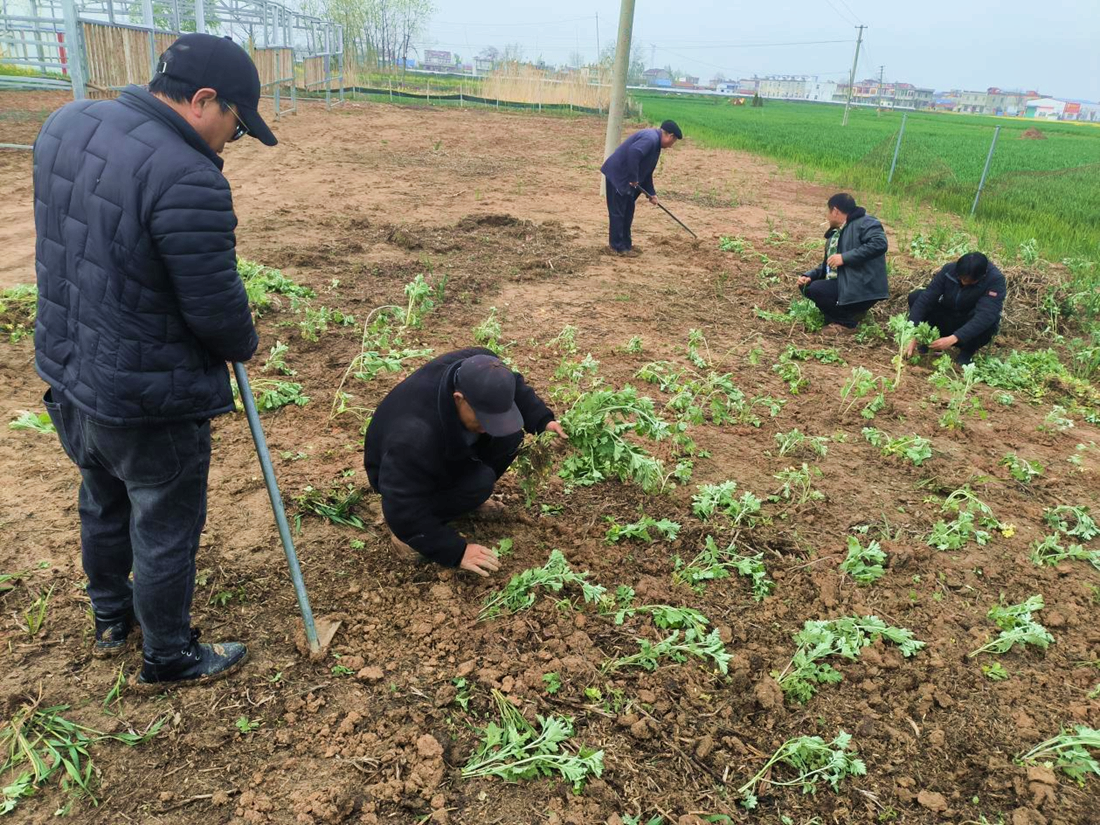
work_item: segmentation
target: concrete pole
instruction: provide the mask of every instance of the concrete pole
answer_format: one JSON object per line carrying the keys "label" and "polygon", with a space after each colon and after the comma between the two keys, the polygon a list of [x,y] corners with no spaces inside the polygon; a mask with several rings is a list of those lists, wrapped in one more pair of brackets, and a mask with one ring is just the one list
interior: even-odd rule
{"label": "concrete pole", "polygon": [[196,33],[206,33],[205,13],[204,0],[195,0],[194,4],[195,20]]}
{"label": "concrete pole", "polygon": [[[604,159],[610,156],[617,147],[620,141],[626,98],[626,84],[629,65],[635,0],[621,0],[619,26],[611,86],[611,93],[605,142]],[[606,180],[601,175],[601,194],[606,194]]]}
{"label": "concrete pole", "polygon": [[847,126],[849,118],[849,113],[853,91],[855,74],[856,72],[863,31],[866,26],[860,25],[859,30],[854,58],[849,80],[848,91],[842,122],[842,126]]}

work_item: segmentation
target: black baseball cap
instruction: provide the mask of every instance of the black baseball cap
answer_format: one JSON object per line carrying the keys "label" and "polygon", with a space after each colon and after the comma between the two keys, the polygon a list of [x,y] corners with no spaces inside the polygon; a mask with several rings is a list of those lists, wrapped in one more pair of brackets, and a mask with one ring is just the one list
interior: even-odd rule
{"label": "black baseball cap", "polygon": [[676,122],[672,120],[666,120],[661,124],[660,128],[664,131],[672,135],[678,139],[683,139],[682,131]]}
{"label": "black baseball cap", "polygon": [[178,38],[159,58],[156,72],[199,88],[215,89],[222,100],[236,105],[239,116],[251,136],[272,147],[278,143],[276,138],[258,112],[261,87],[257,69],[246,51],[227,37],[198,33],[188,33]]}
{"label": "black baseball cap", "polygon": [[523,417],[515,402],[515,374],[499,359],[490,355],[480,354],[464,359],[455,374],[455,389],[461,393],[474,412],[481,427],[491,436],[502,437],[514,434],[523,429]]}

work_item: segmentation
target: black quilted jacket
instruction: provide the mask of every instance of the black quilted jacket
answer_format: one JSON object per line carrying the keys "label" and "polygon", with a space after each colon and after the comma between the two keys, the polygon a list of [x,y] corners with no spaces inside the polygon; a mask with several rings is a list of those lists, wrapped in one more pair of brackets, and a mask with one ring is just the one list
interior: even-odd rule
{"label": "black quilted jacket", "polygon": [[51,387],[98,422],[121,426],[211,417],[234,409],[225,361],[250,359],[259,343],[236,266],[234,214],[230,186],[221,172],[222,161],[185,120],[142,88],[130,86],[116,100],[72,102],[46,120],[34,146],[34,193],[38,310],[35,332],[36,370]]}

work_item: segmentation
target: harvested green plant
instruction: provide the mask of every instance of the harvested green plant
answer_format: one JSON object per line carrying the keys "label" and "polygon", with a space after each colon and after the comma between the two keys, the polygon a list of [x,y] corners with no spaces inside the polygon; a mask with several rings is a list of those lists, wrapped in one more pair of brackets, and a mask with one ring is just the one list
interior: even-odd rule
{"label": "harvested green plant", "polygon": [[752,555],[743,555],[736,551],[736,542],[732,542],[724,549],[719,548],[713,537],[708,535],[705,540],[705,548],[691,561],[685,564],[678,555],[674,559],[673,583],[684,584],[700,592],[708,581],[729,578],[731,571],[751,580],[752,593],[756,601],[761,601],[771,593],[775,585],[768,577],[766,568],[763,561],[763,552]]}
{"label": "harvested green plant", "polygon": [[588,581],[588,572],[578,573],[573,571],[560,550],[554,549],[545,566],[525,570],[513,576],[505,587],[487,597],[477,619],[483,621],[494,618],[504,612],[515,613],[529,608],[536,602],[538,589],[542,588],[558,594],[568,585],[578,586],[581,590],[585,603],[598,602],[605,593],[605,588]]}
{"label": "harvested green plant", "polygon": [[0,752],[8,754],[0,772],[3,776],[16,775],[13,783],[4,788],[0,800],[0,816],[17,808],[20,799],[30,796],[55,779],[59,779],[62,790],[77,798],[85,798],[97,805],[95,793],[99,774],[90,757],[91,746],[104,741],[115,741],[132,747],[151,740],[158,734],[166,719],[162,718],[152,723],[143,734],[131,733],[108,734],[70,721],[61,715],[71,706],[62,704],[41,709],[36,701],[19,709],[12,718],[0,725]]}
{"label": "harvested green plant", "polygon": [[867,441],[880,450],[883,456],[902,456],[916,466],[919,466],[932,457],[931,442],[926,438],[915,435],[894,438],[880,430],[870,427],[863,427],[862,433]]}
{"label": "harvested green plant", "polygon": [[1088,507],[1081,507],[1065,505],[1060,505],[1053,508],[1049,508],[1044,511],[1043,517],[1047,524],[1068,536],[1076,537],[1087,543],[1100,534],[1100,528],[1092,518]]}
{"label": "harvested green plant", "polygon": [[1055,566],[1067,560],[1078,560],[1087,562],[1100,571],[1100,550],[1086,549],[1080,544],[1072,544],[1062,545],[1061,540],[1061,534],[1057,532],[1033,543],[1030,559],[1034,564],[1041,566]]}
{"label": "harvested green plant", "polygon": [[364,490],[349,483],[346,488],[334,487],[322,490],[307,486],[301,494],[293,499],[301,511],[295,518],[296,528],[300,529],[301,513],[308,513],[332,522],[333,524],[363,529],[364,525],[359,516],[355,515],[355,509],[364,496]]}
{"label": "harvested green plant", "polygon": [[898,645],[903,656],[910,657],[923,648],[926,643],[916,640],[910,630],[891,626],[876,616],[846,617],[830,620],[808,620],[793,638],[798,646],[792,659],[782,672],[771,672],[784,694],[803,705],[816,693],[818,685],[839,683],[843,678],[842,674],[822,659],[836,655],[852,660],[858,659],[863,648],[880,638]]}
{"label": "harvested green plant", "polygon": [[620,525],[611,517],[606,518],[610,523],[604,539],[609,543],[617,543],[625,539],[643,541],[648,543],[654,540],[649,531],[651,529],[668,541],[674,541],[681,529],[681,525],[668,519],[656,520],[648,516],[644,516],[639,520],[630,524]]}
{"label": "harvested green plant", "polygon": [[827,457],[829,438],[821,436],[811,436],[805,435],[796,428],[788,432],[777,432],[774,437],[779,456],[785,456],[791,454],[811,455],[821,458]]}
{"label": "harvested green plant", "polygon": [[848,575],[859,584],[863,585],[872,584],[885,574],[884,564],[887,558],[878,541],[871,540],[865,548],[856,536],[847,536],[847,556],[840,566],[840,570]]}
{"label": "harvested green plant", "polygon": [[499,714],[499,722],[491,722],[481,731],[482,741],[461,771],[464,779],[489,776],[496,776],[510,782],[533,779],[556,774],[572,784],[574,790],[579,791],[590,776],[600,777],[603,769],[603,753],[582,746],[574,750],[567,747],[573,728],[572,720],[565,717],[537,716],[538,728],[530,724],[513,704],[500,691],[492,690],[492,697]]}
{"label": "harvested green plant", "polygon": [[716,484],[699,484],[699,492],[692,496],[693,513],[704,521],[708,521],[716,514],[722,514],[728,517],[735,526],[745,525],[751,527],[756,523],[760,513],[762,503],[760,499],[747,490],[740,497],[736,496],[737,486],[735,481],[729,480]]}
{"label": "harvested green plant", "polygon": [[674,630],[671,634],[655,643],[642,639],[637,640],[639,652],[610,660],[604,667],[604,671],[609,673],[628,667],[640,667],[649,671],[654,671],[659,667],[661,660],[668,659],[678,663],[684,662],[691,656],[713,662],[718,671],[724,675],[728,672],[728,663],[731,657],[726,651],[717,629],[705,635],[695,627],[690,627],[684,630]]}
{"label": "harvested green plant", "polygon": [[9,342],[14,343],[29,337],[33,337],[37,308],[37,287],[33,284],[18,284],[0,291],[0,335],[6,336]]}
{"label": "harvested green plant", "polygon": [[663,462],[648,453],[626,436],[630,435],[658,442],[670,436],[673,428],[655,413],[653,399],[638,396],[634,387],[626,386],[622,390],[602,389],[582,393],[560,420],[574,450],[564,461],[559,475],[571,484],[586,486],[611,478],[634,482],[647,492],[654,492],[662,488],[666,482]]}
{"label": "harvested green plant", "polygon": [[776,494],[770,496],[769,500],[776,502],[782,500],[797,505],[803,505],[811,501],[824,500],[824,494],[812,487],[813,479],[823,477],[820,469],[803,463],[800,468],[790,467],[773,476],[783,484]]}
{"label": "harvested green plant", "polygon": [[18,431],[27,430],[44,434],[56,433],[56,429],[51,420],[48,413],[44,412],[36,413],[30,411],[18,410],[19,415],[9,423],[9,429]]}
{"label": "harvested green plant", "polygon": [[1077,725],[1068,730],[1063,729],[1058,735],[1039,744],[1017,759],[1023,764],[1042,764],[1061,771],[1082,786],[1089,775],[1100,776],[1100,762],[1090,751],[1100,751],[1100,731],[1083,725]]}
{"label": "harvested green plant", "polygon": [[284,295],[290,298],[292,302],[311,299],[317,294],[312,289],[299,285],[280,271],[258,263],[237,258],[237,270],[244,284],[249,304],[255,315],[259,316],[272,306],[279,304],[276,296]]}
{"label": "harvested green plant", "polygon": [[[839,783],[847,777],[862,776],[866,774],[866,765],[851,750],[851,735],[841,730],[831,743],[827,743],[819,736],[803,736],[790,739],[783,743],[754,776],[735,791],[740,798],[740,804],[748,810],[756,808],[758,804],[757,791],[760,785],[765,783],[773,787],[801,787],[804,794],[815,793],[820,782],[824,781],[835,791],[839,791]],[[780,764],[794,770],[797,774],[789,780],[777,780],[771,773]]]}
{"label": "harvested green plant", "polygon": [[1013,478],[1022,485],[1028,486],[1037,478],[1044,474],[1044,466],[1039,461],[1031,461],[1021,458],[1014,453],[1009,453],[1000,462],[1001,466],[1005,466]]}
{"label": "harvested green plant", "polygon": [[1018,644],[1022,646],[1032,645],[1044,650],[1055,641],[1045,627],[1033,619],[1033,614],[1044,608],[1044,602],[1041,595],[1033,595],[1020,604],[1006,606],[996,605],[990,609],[988,616],[1001,631],[997,637],[985,645],[969,653],[969,658],[984,653],[1004,654]]}
{"label": "harvested green plant", "polygon": [[904,312],[891,316],[887,324],[887,328],[892,335],[898,348],[893,360],[896,370],[893,388],[896,391],[900,385],[905,358],[905,353],[911,343],[915,341],[919,344],[928,345],[940,337],[938,329],[925,322],[915,326]]}

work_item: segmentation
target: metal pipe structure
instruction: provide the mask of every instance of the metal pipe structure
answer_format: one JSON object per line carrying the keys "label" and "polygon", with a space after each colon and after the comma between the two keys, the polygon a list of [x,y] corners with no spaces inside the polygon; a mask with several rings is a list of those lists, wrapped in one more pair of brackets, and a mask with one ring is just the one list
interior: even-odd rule
{"label": "metal pipe structure", "polygon": [[972,207],[970,213],[971,217],[975,214],[984,185],[988,174],[1001,126],[997,125],[995,129],[992,141]]}
{"label": "metal pipe structure", "polygon": [[892,180],[897,162],[901,143],[905,128],[907,113],[903,113],[903,117],[893,155],[892,163],[888,177],[888,185]]}
{"label": "metal pipe structure", "polygon": [[250,386],[245,365],[235,361],[232,366],[250,429],[253,438],[278,529],[288,563],[291,578],[302,617],[306,636],[311,652],[316,653],[321,649],[314,618],[287,520],[280,492],[278,487],[266,442]]}

